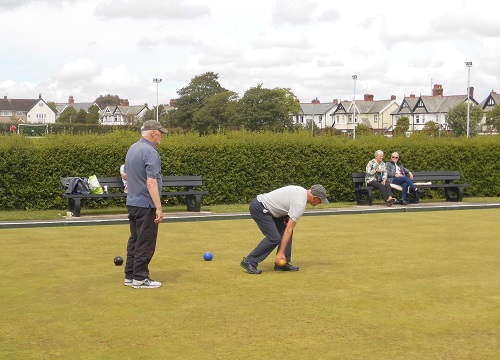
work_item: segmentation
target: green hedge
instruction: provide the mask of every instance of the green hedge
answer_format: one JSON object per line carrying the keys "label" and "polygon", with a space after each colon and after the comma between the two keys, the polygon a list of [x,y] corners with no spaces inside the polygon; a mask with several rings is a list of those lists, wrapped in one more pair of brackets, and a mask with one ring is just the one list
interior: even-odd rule
{"label": "green hedge", "polygon": [[[312,137],[308,131],[296,133],[252,133],[236,132],[227,134],[204,136],[193,134],[176,134],[165,137],[159,149],[162,159],[163,175],[203,175],[205,189],[211,193],[202,200],[205,205],[249,202],[256,194],[289,184],[296,184],[308,187],[315,183],[322,183],[328,190],[332,201],[355,201],[353,186],[350,176],[351,172],[362,172],[377,148],[384,150],[388,161],[391,152],[398,151],[404,164],[414,171],[435,170],[460,170],[464,181],[472,185],[465,190],[467,196],[500,196],[500,136],[490,136],[470,138],[432,138],[424,136],[413,136],[409,138],[388,138],[381,136],[370,136],[354,140],[336,136],[327,136]],[[104,135],[79,135],[61,134],[35,138],[13,135],[0,135],[0,205],[0,209],[64,209],[68,203],[60,197],[59,178],[69,176],[89,176],[95,174],[99,177],[119,176],[119,166],[123,163],[128,147],[141,136],[136,132],[116,130]],[[100,199],[86,202],[86,207],[100,207],[124,201]],[[443,196],[429,192],[429,196]]]}

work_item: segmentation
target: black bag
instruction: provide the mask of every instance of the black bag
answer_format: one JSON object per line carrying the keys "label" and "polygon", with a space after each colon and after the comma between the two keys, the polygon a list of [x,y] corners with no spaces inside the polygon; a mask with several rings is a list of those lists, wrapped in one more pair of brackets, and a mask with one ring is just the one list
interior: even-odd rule
{"label": "black bag", "polygon": [[64,194],[84,194],[82,195],[90,194],[90,188],[89,183],[87,178],[73,177],[68,177],[66,178],[60,178],[61,185],[61,189],[64,190]]}

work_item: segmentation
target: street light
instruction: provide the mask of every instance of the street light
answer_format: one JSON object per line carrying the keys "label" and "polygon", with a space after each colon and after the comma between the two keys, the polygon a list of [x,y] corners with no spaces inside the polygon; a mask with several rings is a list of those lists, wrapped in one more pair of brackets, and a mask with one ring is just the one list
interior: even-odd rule
{"label": "street light", "polygon": [[356,107],[355,103],[356,85],[357,75],[352,75],[352,78],[354,82],[354,88],[353,107],[353,139],[357,138],[356,137],[356,122],[355,124],[356,116]]}
{"label": "street light", "polygon": [[470,129],[470,69],[472,66],[472,62],[468,61],[469,62],[465,62],[466,66],[468,70],[468,74],[467,93],[467,139],[469,136],[470,132],[469,127]]}
{"label": "street light", "polygon": [[157,91],[157,99],[156,116],[156,121],[158,121],[159,104],[158,101],[158,84],[162,82],[162,79],[160,78],[153,78],[153,82],[156,83]]}

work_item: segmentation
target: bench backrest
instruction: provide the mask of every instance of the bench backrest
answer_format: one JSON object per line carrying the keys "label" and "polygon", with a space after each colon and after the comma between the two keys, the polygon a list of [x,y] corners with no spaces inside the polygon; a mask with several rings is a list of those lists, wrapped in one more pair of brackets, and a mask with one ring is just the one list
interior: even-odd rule
{"label": "bench backrest", "polygon": [[[187,187],[189,188],[203,186],[202,177],[198,175],[192,176],[162,176],[162,183],[163,187]],[[106,186],[109,188],[123,188],[124,186],[122,181],[120,177],[103,177],[97,179],[102,187]]]}
{"label": "bench backrest", "polygon": [[202,186],[203,185],[202,181],[202,177],[198,175],[191,176],[162,176],[162,187],[186,187],[190,188]]}
{"label": "bench backrest", "polygon": [[[446,182],[457,181],[461,179],[459,171],[424,171],[420,172],[414,172],[413,175],[414,176],[413,181],[416,182],[428,182],[444,181]],[[365,180],[365,173],[352,173],[352,179],[354,183],[355,187],[364,186]]]}
{"label": "bench backrest", "polygon": [[352,179],[354,183],[355,187],[364,186],[365,184],[365,177],[366,173],[362,172],[364,173],[352,173]]}
{"label": "bench backrest", "polygon": [[414,172],[413,175],[414,176],[413,181],[416,182],[420,182],[431,181],[429,182],[443,181],[447,182],[460,180],[461,178],[459,171],[424,171],[420,172]]}
{"label": "bench backrest", "polygon": [[101,178],[98,178],[99,183],[101,187],[107,186],[109,188],[107,189],[116,188],[124,188],[124,185],[121,178],[119,177],[105,177]]}

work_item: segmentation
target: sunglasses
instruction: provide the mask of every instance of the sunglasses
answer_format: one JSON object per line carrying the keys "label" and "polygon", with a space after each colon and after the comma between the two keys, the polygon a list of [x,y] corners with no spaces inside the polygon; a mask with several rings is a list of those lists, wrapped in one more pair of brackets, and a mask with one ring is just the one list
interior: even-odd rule
{"label": "sunglasses", "polygon": [[394,159],[398,159],[400,157],[393,156],[392,158]]}

